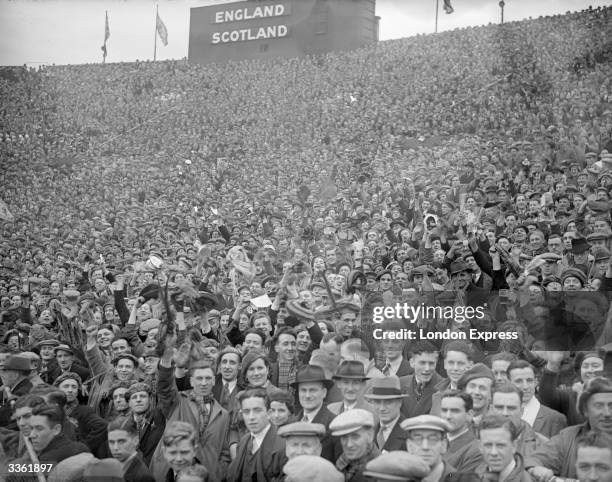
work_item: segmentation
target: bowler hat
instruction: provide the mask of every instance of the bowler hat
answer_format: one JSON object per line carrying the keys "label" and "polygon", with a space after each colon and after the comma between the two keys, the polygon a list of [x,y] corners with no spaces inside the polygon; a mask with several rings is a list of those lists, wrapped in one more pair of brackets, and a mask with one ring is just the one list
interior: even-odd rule
{"label": "bowler hat", "polygon": [[300,383],[319,382],[324,384],[327,389],[331,388],[333,386],[333,382],[326,377],[324,370],[319,366],[307,365],[301,367],[298,371],[296,377],[296,381],[290,385],[294,388],[298,388]]}
{"label": "bowler hat", "polygon": [[572,239],[571,244],[572,242],[572,246],[571,250],[573,254],[579,254],[583,253],[587,251],[591,248],[591,246],[585,238],[581,237],[580,238]]}

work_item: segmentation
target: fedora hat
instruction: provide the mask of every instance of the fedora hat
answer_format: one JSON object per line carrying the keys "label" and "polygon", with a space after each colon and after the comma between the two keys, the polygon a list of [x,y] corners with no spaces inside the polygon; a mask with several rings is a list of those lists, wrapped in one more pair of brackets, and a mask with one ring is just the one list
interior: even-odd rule
{"label": "fedora hat", "polygon": [[307,365],[300,368],[297,373],[295,382],[290,385],[294,388],[298,388],[300,383],[319,382],[324,384],[327,389],[331,388],[333,385],[333,381],[328,379],[325,375],[324,369],[319,366]]}
{"label": "fedora hat", "polygon": [[361,362],[354,360],[344,360],[339,366],[335,375],[331,378],[336,379],[351,379],[360,380],[364,381],[370,379],[365,374],[364,370],[364,366]]}
{"label": "fedora hat", "polygon": [[571,243],[572,245],[571,252],[574,254],[579,254],[589,250],[591,246],[586,239],[587,238],[579,237],[581,238],[572,239]]}
{"label": "fedora hat", "polygon": [[365,394],[365,398],[372,399],[385,400],[405,398],[409,395],[401,393],[400,379],[396,376],[388,376],[386,377],[374,378],[371,382],[369,391]]}

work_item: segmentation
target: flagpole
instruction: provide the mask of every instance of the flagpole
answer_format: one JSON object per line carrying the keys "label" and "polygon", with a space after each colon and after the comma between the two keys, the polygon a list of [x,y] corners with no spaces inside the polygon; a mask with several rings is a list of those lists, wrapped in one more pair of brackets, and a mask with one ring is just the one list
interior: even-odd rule
{"label": "flagpole", "polygon": [[439,6],[439,0],[436,0],[436,6],[435,23],[435,33],[439,32],[438,31],[438,24]]}
{"label": "flagpole", "polygon": [[106,27],[108,23],[108,12],[106,9],[105,14],[105,28],[104,37],[103,60],[103,64],[105,64],[106,54],[107,54],[106,47],[107,38],[106,37]]}
{"label": "flagpole", "polygon": [[158,11],[158,5],[156,5],[156,17],[155,21],[154,38],[154,56],[153,61],[156,61],[156,57],[157,39],[157,31]]}

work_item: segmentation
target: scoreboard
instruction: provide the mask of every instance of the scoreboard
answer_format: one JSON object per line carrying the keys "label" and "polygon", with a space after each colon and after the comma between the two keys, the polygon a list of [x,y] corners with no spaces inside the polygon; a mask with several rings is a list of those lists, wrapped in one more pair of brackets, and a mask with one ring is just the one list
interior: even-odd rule
{"label": "scoreboard", "polygon": [[296,57],[358,48],[378,40],[378,19],[375,15],[375,0],[268,0],[264,1],[248,1],[195,8],[191,9],[188,59],[192,62],[205,64],[211,62],[222,63],[232,60],[281,57]]}

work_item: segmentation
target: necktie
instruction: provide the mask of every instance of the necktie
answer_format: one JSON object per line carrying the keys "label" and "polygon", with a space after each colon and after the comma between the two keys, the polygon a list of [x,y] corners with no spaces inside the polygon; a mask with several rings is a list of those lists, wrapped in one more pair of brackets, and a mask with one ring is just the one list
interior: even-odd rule
{"label": "necktie", "polygon": [[386,427],[385,426],[381,424],[377,435],[377,443],[379,450],[382,450],[385,444],[385,439],[383,433]]}
{"label": "necktie", "polygon": [[252,434],[247,445],[247,452],[250,454],[252,454],[256,452],[255,442],[255,438]]}
{"label": "necktie", "polygon": [[220,404],[225,408],[226,407],[230,397],[229,386],[228,382],[223,382],[223,389],[222,391]]}
{"label": "necktie", "polygon": [[302,422],[309,422],[308,416],[305,413],[302,419]]}
{"label": "necktie", "polygon": [[390,369],[391,367],[389,363],[386,363],[382,370],[382,372],[385,376],[389,376],[390,374]]}
{"label": "necktie", "polygon": [[415,391],[418,398],[422,398],[420,397],[423,395],[424,383],[420,382],[417,381],[415,385]]}

